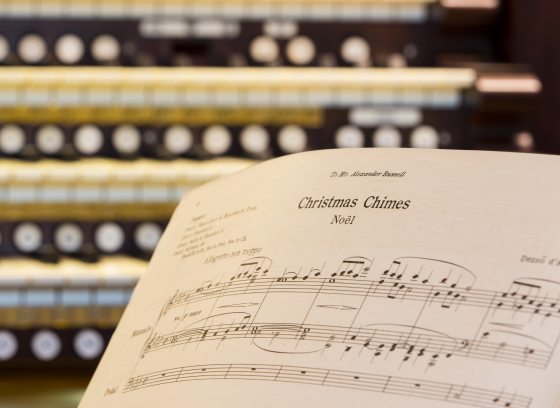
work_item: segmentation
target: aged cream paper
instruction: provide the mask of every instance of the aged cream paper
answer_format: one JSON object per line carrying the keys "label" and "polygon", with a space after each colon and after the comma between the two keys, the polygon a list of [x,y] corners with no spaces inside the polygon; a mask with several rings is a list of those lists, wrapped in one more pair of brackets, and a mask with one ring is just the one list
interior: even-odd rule
{"label": "aged cream paper", "polygon": [[79,407],[169,407],[318,406],[445,407],[472,407],[553,408],[560,402],[557,384],[560,372],[560,195],[555,177],[560,173],[560,159],[548,156],[476,152],[363,149],[304,153],[266,162],[187,193],[178,207]]}

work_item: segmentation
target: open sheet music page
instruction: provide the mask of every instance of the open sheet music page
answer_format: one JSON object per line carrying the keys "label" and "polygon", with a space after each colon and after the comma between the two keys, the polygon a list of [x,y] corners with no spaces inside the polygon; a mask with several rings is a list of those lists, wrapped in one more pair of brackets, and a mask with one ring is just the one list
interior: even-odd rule
{"label": "open sheet music page", "polygon": [[478,152],[362,149],[311,152],[269,161],[187,193],[175,213],[79,407],[249,407],[340,406],[412,407],[552,408],[560,405],[560,194],[556,178],[560,173],[560,161],[557,157]]}

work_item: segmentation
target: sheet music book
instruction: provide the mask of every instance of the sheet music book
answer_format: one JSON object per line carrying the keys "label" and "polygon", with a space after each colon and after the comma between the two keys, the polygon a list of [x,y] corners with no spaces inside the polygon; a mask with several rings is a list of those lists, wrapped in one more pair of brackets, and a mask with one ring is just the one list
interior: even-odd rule
{"label": "sheet music book", "polygon": [[79,407],[206,407],[375,406],[389,408],[412,406],[421,408],[468,407],[552,408],[560,406],[560,245],[560,159],[551,156],[488,152],[352,149],[309,152],[272,160],[197,188],[184,196],[135,292]]}

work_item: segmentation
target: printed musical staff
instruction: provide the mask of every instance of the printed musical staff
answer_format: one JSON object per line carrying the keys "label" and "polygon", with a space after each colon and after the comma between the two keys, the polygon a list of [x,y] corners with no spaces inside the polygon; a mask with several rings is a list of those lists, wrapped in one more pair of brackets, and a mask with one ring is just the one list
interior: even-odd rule
{"label": "printed musical staff", "polygon": [[542,316],[546,318],[560,318],[560,299],[538,296],[521,295],[515,292],[507,292],[479,289],[458,289],[444,285],[433,285],[426,283],[393,282],[382,279],[373,281],[364,279],[354,278],[341,279],[317,277],[286,279],[271,277],[249,279],[226,282],[220,282],[193,290],[181,291],[170,298],[166,306],[166,311],[191,303],[209,300],[219,297],[235,296],[242,294],[287,293],[323,294],[394,299],[400,301],[430,302],[430,304],[439,304],[442,308],[461,307],[474,307],[488,309],[514,311],[518,313]]}
{"label": "printed musical staff", "polygon": [[[368,351],[375,357],[383,357],[400,352],[402,361],[427,360],[427,364],[434,366],[437,360],[455,357],[465,357],[545,369],[553,351],[543,345],[538,348],[509,344],[503,341],[493,342],[488,340],[488,334],[483,335],[481,339],[457,339],[441,333],[419,328],[388,325],[376,326],[365,328],[308,324],[304,326],[288,322],[249,322],[244,319],[232,324],[218,324],[186,329],[152,337],[145,345],[142,355],[171,347],[208,341],[221,341],[247,339],[256,344],[261,340],[276,352],[293,353],[301,353],[301,341],[312,342],[318,346],[309,352],[323,350],[326,344],[341,344],[345,353],[354,350],[359,352]],[[283,340],[277,348],[271,340]]]}
{"label": "printed musical staff", "polygon": [[232,380],[252,380],[272,382],[304,384],[327,387],[331,387],[433,400],[484,408],[506,407],[511,408],[530,408],[532,398],[514,393],[483,388],[439,382],[381,375],[368,373],[283,365],[245,364],[212,364],[180,367],[148,373],[130,378],[123,390],[124,393],[137,391],[143,389],[171,383],[211,380],[217,381]]}

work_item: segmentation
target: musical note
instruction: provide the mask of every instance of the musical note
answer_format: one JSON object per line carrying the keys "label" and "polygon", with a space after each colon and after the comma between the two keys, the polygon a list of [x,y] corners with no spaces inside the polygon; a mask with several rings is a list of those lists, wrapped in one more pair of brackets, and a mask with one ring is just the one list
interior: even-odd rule
{"label": "musical note", "polygon": [[266,276],[269,271],[272,264],[272,259],[265,257],[255,257],[247,260],[240,264],[239,268],[236,274],[230,278],[230,280],[247,279],[251,280],[256,278],[258,276]]}
{"label": "musical note", "polygon": [[358,256],[355,256],[344,259],[336,272],[335,272],[330,276],[334,277],[352,277],[350,278],[366,277],[371,269],[373,262],[374,261],[367,258]]}

